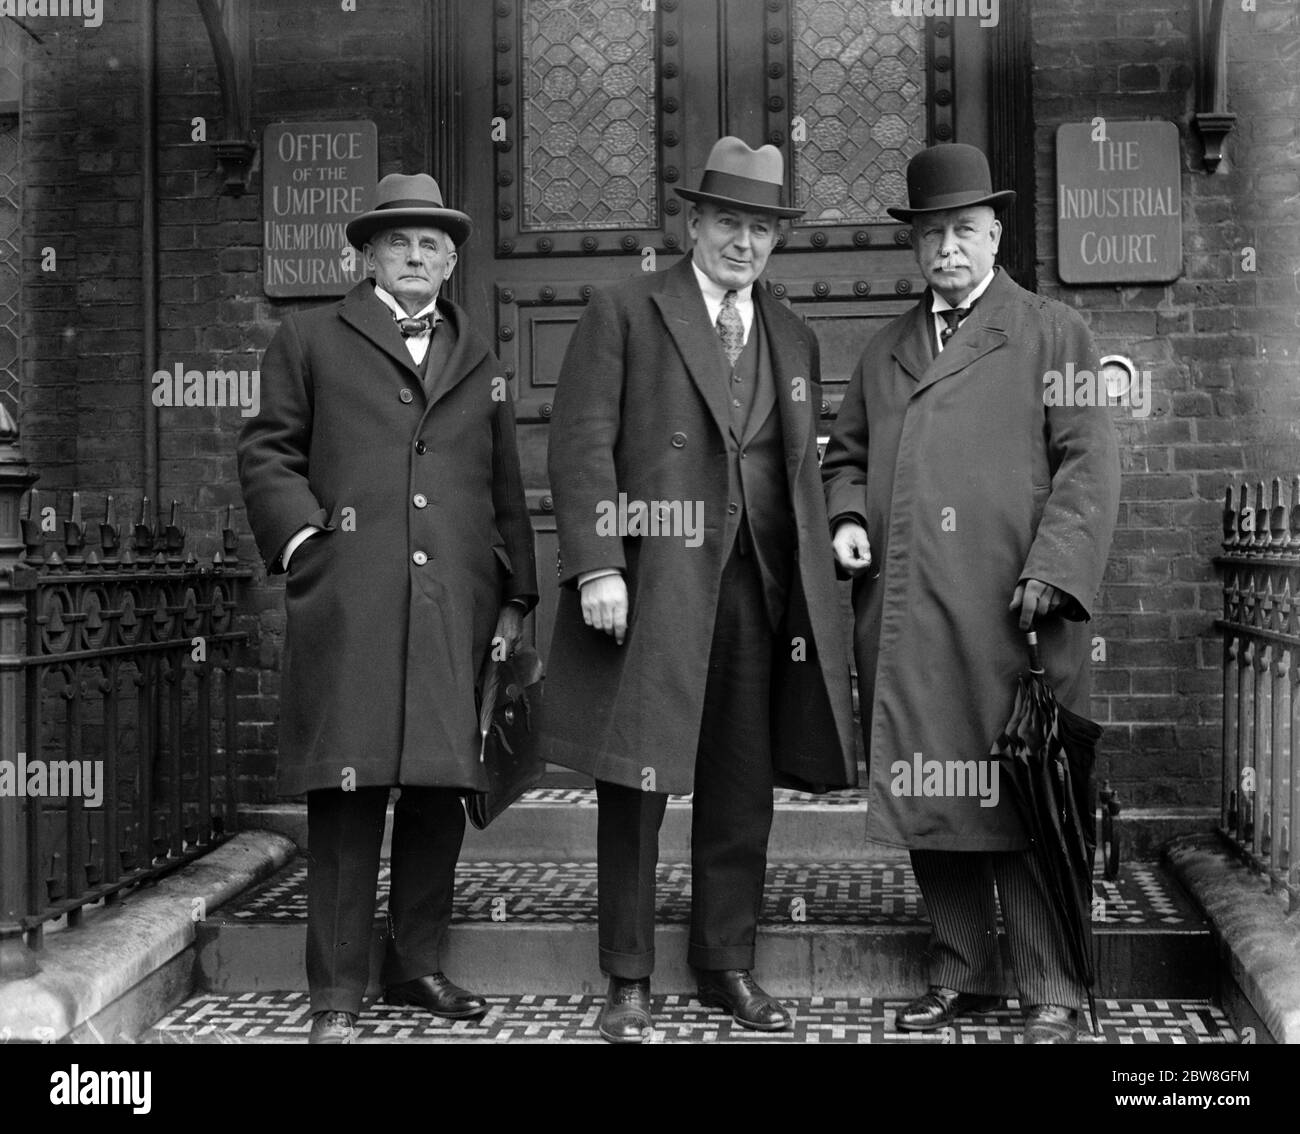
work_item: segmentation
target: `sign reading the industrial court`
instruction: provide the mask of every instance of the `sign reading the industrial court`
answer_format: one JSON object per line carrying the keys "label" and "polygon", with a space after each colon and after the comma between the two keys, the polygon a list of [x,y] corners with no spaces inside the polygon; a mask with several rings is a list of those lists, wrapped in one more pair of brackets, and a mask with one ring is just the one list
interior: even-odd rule
{"label": "sign reading the industrial court", "polygon": [[366,275],[361,256],[351,249],[345,235],[345,224],[369,209],[377,178],[378,131],[373,121],[283,122],[267,125],[263,138],[263,277],[265,293],[271,297],[342,296]]}
{"label": "sign reading the industrial court", "polygon": [[1062,124],[1057,130],[1057,220],[1059,277],[1066,284],[1129,283],[1167,283],[1182,274],[1181,165],[1178,127],[1170,121],[1115,121],[1098,117],[1089,123]]}

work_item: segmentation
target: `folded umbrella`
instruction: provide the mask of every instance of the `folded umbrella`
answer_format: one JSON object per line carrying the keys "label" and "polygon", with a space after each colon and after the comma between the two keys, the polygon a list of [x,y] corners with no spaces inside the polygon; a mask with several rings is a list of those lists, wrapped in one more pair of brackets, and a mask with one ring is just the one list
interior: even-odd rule
{"label": "folded umbrella", "polygon": [[1090,1025],[1095,1033],[1094,966],[1091,924],[1092,869],[1096,843],[1091,804],[1092,788],[1091,773],[1101,726],[1060,706],[1042,668],[1036,631],[1027,633],[1031,669],[1020,676],[1012,715],[990,752],[999,758],[1000,774],[1014,800],[1033,854],[1037,857],[1051,892],[1053,907],[1074,964],[1076,977],[1088,990]]}

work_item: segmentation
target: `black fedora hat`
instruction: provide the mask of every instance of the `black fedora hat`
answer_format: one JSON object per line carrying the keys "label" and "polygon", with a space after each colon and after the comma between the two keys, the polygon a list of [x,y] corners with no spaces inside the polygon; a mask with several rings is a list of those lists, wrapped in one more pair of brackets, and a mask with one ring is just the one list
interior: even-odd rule
{"label": "black fedora hat", "polygon": [[679,196],[689,201],[710,203],[788,218],[802,215],[806,210],[787,207],[783,204],[784,186],[784,168],[782,154],[775,146],[765,145],[756,150],[737,137],[725,136],[712,147],[698,190],[674,189]]}
{"label": "black fedora hat", "polygon": [[977,205],[988,205],[997,210],[1015,199],[1016,192],[1008,190],[993,192],[987,157],[975,146],[958,143],[944,143],[923,150],[910,160],[907,167],[908,207],[888,208],[887,212],[896,219],[907,222],[918,215]]}
{"label": "black fedora hat", "polygon": [[376,189],[374,208],[348,223],[345,232],[350,243],[359,250],[377,232],[387,228],[407,225],[435,227],[446,232],[456,246],[461,245],[472,231],[472,221],[465,213],[444,207],[441,193],[436,181],[427,174],[422,173],[412,175],[390,174],[381,179]]}

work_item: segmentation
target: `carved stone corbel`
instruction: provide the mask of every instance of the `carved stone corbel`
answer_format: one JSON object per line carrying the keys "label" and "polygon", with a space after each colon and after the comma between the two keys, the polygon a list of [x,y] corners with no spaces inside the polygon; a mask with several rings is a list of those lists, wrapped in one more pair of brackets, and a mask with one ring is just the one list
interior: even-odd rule
{"label": "carved stone corbel", "polygon": [[197,0],[211,42],[223,104],[223,136],[211,143],[225,175],[222,194],[238,196],[247,191],[249,178],[259,149],[250,132],[251,68],[249,14],[246,0]]}
{"label": "carved stone corbel", "polygon": [[1204,169],[1210,173],[1215,172],[1222,161],[1224,140],[1236,122],[1236,115],[1227,111],[1227,37],[1225,0],[1196,0],[1197,89],[1194,121],[1202,140]]}

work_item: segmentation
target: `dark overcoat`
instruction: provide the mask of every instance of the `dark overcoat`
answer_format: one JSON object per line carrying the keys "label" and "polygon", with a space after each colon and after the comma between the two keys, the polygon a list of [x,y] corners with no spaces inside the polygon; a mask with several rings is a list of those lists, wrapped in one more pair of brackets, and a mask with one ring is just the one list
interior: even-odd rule
{"label": "dark overcoat", "polygon": [[[557,517],[561,591],[548,665],[542,729],[543,749],[550,759],[607,781],[669,793],[691,793],[716,610],[726,553],[722,539],[729,504],[738,498],[730,480],[728,403],[719,371],[720,348],[688,257],[666,272],[644,275],[595,295],[573,333],[562,368],[551,427],[549,474]],[[816,451],[819,363],[817,339],[802,321],[756,285],[753,294],[768,336],[797,548],[785,623],[780,629],[772,682],[772,733],[778,781],[819,790],[855,784],[847,639],[840,611]],[[677,537],[601,535],[596,522],[602,502],[618,500],[621,492],[630,500],[703,502],[703,543],[693,548]],[[588,570],[620,567],[629,593],[629,626],[624,644],[583,624],[577,578]]]}
{"label": "dark overcoat", "polygon": [[343,785],[345,769],[353,769],[355,786],[410,785],[483,789],[474,689],[504,601],[537,601],[533,541],[518,461],[512,402],[496,358],[456,305],[441,299],[438,307],[457,337],[453,353],[426,388],[391,315],[366,280],[337,304],[285,316],[262,361],[260,413],[241,430],[239,472],[252,531],[270,572],[280,571],[279,556],[290,536],[309,523],[326,529],[300,545],[291,558],[286,585],[286,628],[279,724],[279,789],[285,794]]}
{"label": "dark overcoat", "polygon": [[1046,405],[1044,376],[1067,365],[1096,374],[1097,358],[1081,316],[1059,302],[1029,293],[1001,271],[937,359],[926,343],[932,323],[928,290],[915,308],[888,324],[869,344],[849,384],[823,463],[829,516],[856,515],[865,520],[874,566],[854,583],[855,647],[870,775],[867,835],[874,841],[932,850],[1010,850],[1026,846],[1009,792],[1000,789],[996,806],[982,806],[979,791],[961,790],[966,771],[944,778],[942,791],[928,795],[937,782],[913,776],[917,752],[923,762],[985,761],[1012,708],[1017,678],[1027,665],[1025,638],[1009,605],[1019,580],[1037,578],[1066,592],[1073,600],[1038,631],[1048,679],[1067,708],[1089,714],[1091,633],[1085,622],[1099,588],[1117,515],[1120,478],[1116,439],[1109,407]]}

